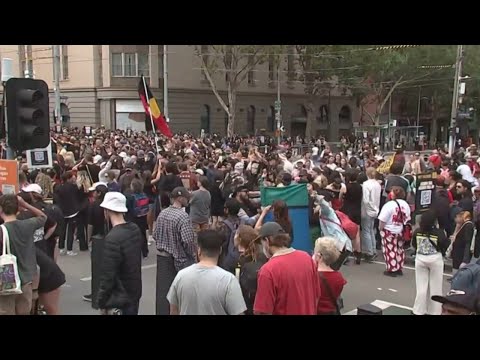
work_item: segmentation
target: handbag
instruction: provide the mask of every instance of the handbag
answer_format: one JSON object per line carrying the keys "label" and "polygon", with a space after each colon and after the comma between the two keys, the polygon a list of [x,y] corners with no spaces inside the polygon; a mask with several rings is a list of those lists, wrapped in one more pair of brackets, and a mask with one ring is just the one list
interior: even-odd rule
{"label": "handbag", "polygon": [[16,256],[11,254],[10,243],[8,231],[5,225],[1,225],[2,233],[3,237],[2,246],[2,253],[0,257],[0,295],[15,295],[22,294],[21,285],[18,269],[17,260]]}
{"label": "handbag", "polygon": [[321,272],[318,272],[319,276],[322,281],[322,282],[327,290],[328,295],[330,299],[335,306],[336,311],[335,315],[341,315],[340,311],[343,307],[343,300],[341,297],[335,298],[335,297],[331,288],[326,279]]}
{"label": "handbag", "polygon": [[396,203],[399,209],[399,213],[401,217],[402,227],[403,225],[402,236],[403,240],[405,243],[409,243],[412,239],[412,232],[413,234],[412,227],[412,226],[409,222],[405,223],[404,215],[402,211],[401,207],[398,201],[396,200],[394,200]]}

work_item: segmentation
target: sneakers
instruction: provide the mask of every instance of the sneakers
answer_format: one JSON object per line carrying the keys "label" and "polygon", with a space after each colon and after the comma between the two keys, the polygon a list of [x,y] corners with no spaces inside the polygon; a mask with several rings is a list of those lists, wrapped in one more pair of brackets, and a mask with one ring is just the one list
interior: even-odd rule
{"label": "sneakers", "polygon": [[82,298],[83,300],[88,302],[92,302],[92,294],[88,294],[90,295],[84,295]]}
{"label": "sneakers", "polygon": [[78,255],[78,253],[71,251],[67,251],[67,256],[73,256],[71,257],[76,256]]}
{"label": "sneakers", "polygon": [[59,254],[62,255],[66,255],[66,250],[64,249],[60,249],[60,250]]}

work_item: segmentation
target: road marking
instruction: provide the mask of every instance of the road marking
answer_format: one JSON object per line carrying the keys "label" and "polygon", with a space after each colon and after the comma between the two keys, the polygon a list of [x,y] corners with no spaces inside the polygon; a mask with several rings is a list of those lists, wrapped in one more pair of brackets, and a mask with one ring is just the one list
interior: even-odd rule
{"label": "road marking", "polygon": [[[371,262],[375,264],[384,265],[385,267],[385,263],[383,262],[375,261]],[[404,266],[403,269],[406,269],[415,271],[415,268],[407,266]],[[453,277],[453,275],[451,274],[443,273],[443,276],[449,277]]]}
{"label": "road marking", "polygon": [[[154,268],[158,265],[154,264],[150,264],[150,265],[141,266],[143,267],[140,269],[144,270],[152,268]],[[92,280],[91,276],[89,277],[85,277],[80,279],[80,281],[81,281],[85,282],[90,281]]]}
{"label": "road marking", "polygon": [[395,293],[399,291],[398,290],[389,288],[388,290]]}
{"label": "road marking", "polygon": [[382,291],[382,288],[377,288],[377,290]]}
{"label": "road marking", "polygon": [[[411,311],[412,311],[412,308],[394,303],[384,301],[380,300],[376,300],[371,303],[370,304],[379,308],[383,310],[391,306],[393,306]],[[357,315],[357,309],[355,309],[353,310],[343,314],[344,315]]]}

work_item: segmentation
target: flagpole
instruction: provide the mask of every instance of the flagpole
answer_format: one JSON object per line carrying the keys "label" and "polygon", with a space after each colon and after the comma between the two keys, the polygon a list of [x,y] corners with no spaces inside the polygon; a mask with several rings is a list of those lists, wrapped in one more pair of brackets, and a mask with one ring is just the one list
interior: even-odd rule
{"label": "flagpole", "polygon": [[152,130],[154,134],[154,140],[157,153],[156,155],[160,154],[159,153],[158,142],[157,140],[156,129],[153,119],[152,111],[151,110],[149,101],[148,96],[147,86],[146,83],[145,78],[142,74],[142,81],[143,81],[145,97],[147,101],[149,108],[149,113],[151,122]]}
{"label": "flagpole", "polygon": [[169,122],[169,117],[168,96],[168,64],[167,45],[163,45],[163,81],[164,105],[163,107],[164,113],[167,123]]}

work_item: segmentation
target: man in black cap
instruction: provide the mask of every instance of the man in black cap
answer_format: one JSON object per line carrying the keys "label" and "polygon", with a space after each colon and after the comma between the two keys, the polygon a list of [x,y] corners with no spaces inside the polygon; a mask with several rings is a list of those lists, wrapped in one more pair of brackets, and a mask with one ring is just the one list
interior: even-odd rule
{"label": "man in black cap", "polygon": [[468,294],[462,291],[455,290],[451,290],[446,296],[432,296],[432,300],[438,302],[442,303],[442,315],[480,315],[480,296],[477,294]]}
{"label": "man in black cap", "polygon": [[192,223],[189,216],[184,209],[188,205],[190,198],[190,193],[183,187],[176,187],[171,193],[172,205],[160,212],[156,222],[153,237],[156,243],[157,249],[157,278],[156,301],[156,315],[168,315],[170,312],[170,306],[166,296],[177,272],[193,264],[197,261],[197,247]]}

